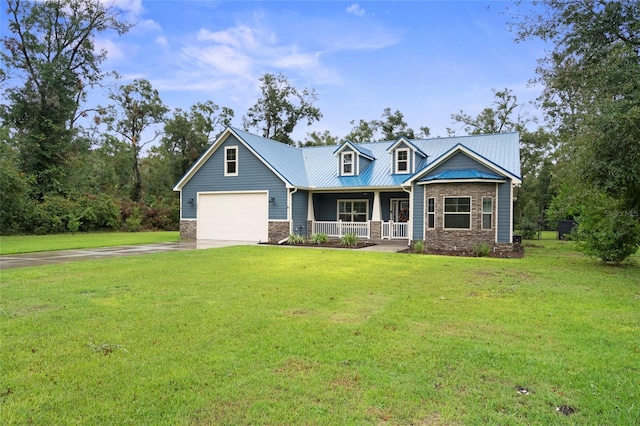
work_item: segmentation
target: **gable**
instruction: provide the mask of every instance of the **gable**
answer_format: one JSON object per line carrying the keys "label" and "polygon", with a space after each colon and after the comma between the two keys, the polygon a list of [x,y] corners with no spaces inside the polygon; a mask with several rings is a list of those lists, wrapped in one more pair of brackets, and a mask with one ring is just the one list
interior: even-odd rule
{"label": "gable", "polygon": [[425,178],[436,175],[446,170],[459,170],[474,169],[486,173],[492,173],[492,170],[479,162],[473,159],[464,153],[458,152],[423,176]]}
{"label": "gable", "polygon": [[[457,144],[432,162],[418,173],[405,181],[405,185],[417,181],[422,182],[428,178],[447,171],[466,170],[468,173],[484,175],[489,174],[503,178],[509,179],[514,183],[521,183],[521,179],[517,176],[492,161],[461,144]],[[499,150],[498,145],[493,150]]]}
{"label": "gable", "polygon": [[[243,155],[245,159],[253,157],[260,162],[288,186],[292,186],[292,177],[306,183],[306,176],[302,156],[299,149],[277,142],[228,127],[220,136],[201,156],[173,188],[174,191],[180,191],[209,160],[216,153],[220,150],[224,153],[226,148],[238,146],[244,147],[248,152]],[[240,172],[242,159],[238,159],[238,175]],[[224,162],[222,162],[220,170],[224,171]],[[245,139],[239,135],[250,136]],[[279,171],[284,169],[285,173]]]}

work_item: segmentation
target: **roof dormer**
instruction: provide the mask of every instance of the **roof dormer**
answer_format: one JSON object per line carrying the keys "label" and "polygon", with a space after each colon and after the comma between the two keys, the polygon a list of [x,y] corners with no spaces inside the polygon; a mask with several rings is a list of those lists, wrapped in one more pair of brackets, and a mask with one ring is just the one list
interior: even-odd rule
{"label": "roof dormer", "polygon": [[338,176],[358,176],[375,158],[369,150],[349,141],[346,141],[334,151],[334,155],[338,158]]}
{"label": "roof dormer", "polygon": [[392,156],[391,174],[410,174],[415,173],[418,164],[428,156],[410,141],[410,140],[403,136],[399,137],[387,150]]}

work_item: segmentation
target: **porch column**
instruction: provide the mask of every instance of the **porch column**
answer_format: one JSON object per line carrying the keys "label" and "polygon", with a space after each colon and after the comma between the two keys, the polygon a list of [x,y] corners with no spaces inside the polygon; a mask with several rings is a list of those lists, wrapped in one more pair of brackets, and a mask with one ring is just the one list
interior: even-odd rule
{"label": "porch column", "polygon": [[311,191],[309,191],[308,194],[308,203],[307,224],[307,237],[310,238],[313,233],[313,229],[314,213],[313,199],[313,195]]}
{"label": "porch column", "polygon": [[374,191],[373,207],[372,214],[370,232],[370,239],[381,239],[381,212],[380,191]]}
{"label": "porch column", "polygon": [[381,221],[381,209],[380,196],[380,192],[378,191],[374,191],[373,209],[372,214],[372,221]]}

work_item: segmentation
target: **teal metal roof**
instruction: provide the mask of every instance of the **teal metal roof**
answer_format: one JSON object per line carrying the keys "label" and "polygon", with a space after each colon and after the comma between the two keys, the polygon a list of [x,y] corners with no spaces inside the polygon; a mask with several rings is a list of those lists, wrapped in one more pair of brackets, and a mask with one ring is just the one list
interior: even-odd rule
{"label": "teal metal roof", "polygon": [[445,170],[439,173],[420,179],[419,182],[424,182],[440,180],[473,179],[479,179],[496,180],[503,179],[503,177],[498,175],[485,172],[475,169],[463,169],[461,170]]}
{"label": "teal metal roof", "polygon": [[[426,156],[417,166],[414,174],[393,174],[392,154],[386,150],[398,141],[388,141],[357,144],[351,144],[363,154],[374,159],[358,176],[338,176],[338,161],[335,156],[336,146],[294,147],[233,128],[232,131],[239,137],[266,163],[275,170],[293,186],[312,189],[342,189],[372,187],[380,188],[389,187],[399,188],[402,184],[459,145],[463,146],[474,153],[489,165],[494,165],[519,178],[520,174],[519,133],[509,133],[426,139],[413,139],[409,141]],[[496,175],[498,179],[504,177]]]}

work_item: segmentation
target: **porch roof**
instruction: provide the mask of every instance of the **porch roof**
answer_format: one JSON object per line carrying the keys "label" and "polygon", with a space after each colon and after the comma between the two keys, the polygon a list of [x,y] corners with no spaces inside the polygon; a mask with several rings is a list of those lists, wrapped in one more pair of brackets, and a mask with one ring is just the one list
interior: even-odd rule
{"label": "porch roof", "polygon": [[422,178],[417,182],[425,182],[445,180],[504,180],[505,177],[475,169],[464,169],[460,170],[443,170],[442,172]]}

